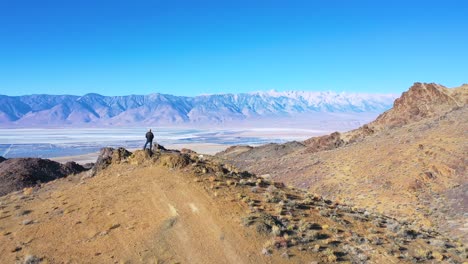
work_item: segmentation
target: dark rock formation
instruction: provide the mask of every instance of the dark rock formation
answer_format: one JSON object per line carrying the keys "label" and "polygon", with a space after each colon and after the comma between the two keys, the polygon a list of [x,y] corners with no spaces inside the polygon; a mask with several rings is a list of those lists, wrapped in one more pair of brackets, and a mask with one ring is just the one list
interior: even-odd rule
{"label": "dark rock formation", "polygon": [[95,164],[96,163],[86,163],[82,165],[86,170],[89,170],[93,168]]}
{"label": "dark rock formation", "polygon": [[64,165],[57,162],[46,159],[34,158],[11,158],[13,159],[8,159],[0,163],[0,196],[10,193],[10,192],[20,190],[26,187],[32,187],[39,183],[45,183],[72,174],[79,173],[85,170],[82,166],[73,162],[69,162]]}
{"label": "dark rock formation", "polygon": [[7,159],[1,156],[0,157],[0,163],[6,160]]}
{"label": "dark rock formation", "polygon": [[167,151],[167,149],[163,146],[159,144],[155,143],[157,144],[154,144],[153,149],[153,151]]}

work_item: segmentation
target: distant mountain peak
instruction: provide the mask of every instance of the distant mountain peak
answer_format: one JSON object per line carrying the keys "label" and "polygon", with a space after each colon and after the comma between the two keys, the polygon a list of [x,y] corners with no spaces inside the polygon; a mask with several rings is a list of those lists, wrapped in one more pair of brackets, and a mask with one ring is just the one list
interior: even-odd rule
{"label": "distant mountain peak", "polygon": [[169,125],[186,123],[197,124],[226,124],[227,122],[247,120],[253,118],[268,118],[293,116],[297,114],[326,112],[337,113],[360,113],[364,112],[375,113],[383,112],[391,107],[396,95],[380,94],[338,93],[329,91],[325,92],[287,91],[281,92],[273,90],[266,92],[205,95],[190,97],[178,96],[156,93],[147,95],[107,96],[91,93],[82,96],[64,95],[41,95],[19,96],[15,97],[5,96],[0,97],[0,126],[18,126],[22,127],[60,125],[83,125],[88,124],[97,125]]}

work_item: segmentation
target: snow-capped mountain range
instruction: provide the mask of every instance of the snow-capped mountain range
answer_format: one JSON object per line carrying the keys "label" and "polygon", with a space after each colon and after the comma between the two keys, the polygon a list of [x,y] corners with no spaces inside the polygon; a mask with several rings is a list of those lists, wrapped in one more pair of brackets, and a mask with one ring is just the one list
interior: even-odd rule
{"label": "snow-capped mountain range", "polygon": [[299,114],[330,113],[380,113],[390,108],[393,102],[398,96],[394,94],[377,94],[291,91],[285,92],[270,91],[235,94],[218,94],[190,97],[161,94],[118,96],[105,96],[91,93],[83,96],[65,95],[38,95],[10,96],[0,95],[0,127],[38,127],[76,125],[80,126],[90,125],[95,126],[118,125],[122,126],[131,125],[152,125],[201,124],[224,124],[233,121],[242,121],[259,119],[263,118],[292,117]]}

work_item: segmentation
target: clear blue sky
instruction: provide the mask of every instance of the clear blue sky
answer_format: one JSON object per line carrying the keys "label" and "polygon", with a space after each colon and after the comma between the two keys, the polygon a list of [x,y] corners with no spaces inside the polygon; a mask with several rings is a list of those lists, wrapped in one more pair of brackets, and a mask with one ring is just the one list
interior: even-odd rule
{"label": "clear blue sky", "polygon": [[398,93],[404,91],[415,81],[436,82],[451,87],[468,82],[468,1],[459,0],[419,1],[378,0],[360,1],[343,0],[303,1],[286,0],[184,1],[171,0],[163,1],[118,1],[80,0],[74,1],[0,0],[0,94],[17,95],[37,93],[81,95],[90,92],[109,95],[146,94],[157,92],[179,95],[195,95],[209,93],[243,92],[274,89],[281,90],[327,90],[361,92]]}

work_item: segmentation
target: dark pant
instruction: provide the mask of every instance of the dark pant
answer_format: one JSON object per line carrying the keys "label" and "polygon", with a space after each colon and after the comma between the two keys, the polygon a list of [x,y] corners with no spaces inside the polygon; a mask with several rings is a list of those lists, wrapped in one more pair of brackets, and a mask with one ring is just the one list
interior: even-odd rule
{"label": "dark pant", "polygon": [[147,140],[145,144],[143,149],[146,149],[148,142],[150,145],[149,149],[152,150],[152,147],[153,143],[152,142],[154,141],[150,140],[152,141],[148,140]]}

